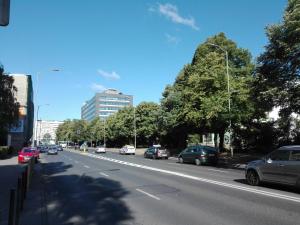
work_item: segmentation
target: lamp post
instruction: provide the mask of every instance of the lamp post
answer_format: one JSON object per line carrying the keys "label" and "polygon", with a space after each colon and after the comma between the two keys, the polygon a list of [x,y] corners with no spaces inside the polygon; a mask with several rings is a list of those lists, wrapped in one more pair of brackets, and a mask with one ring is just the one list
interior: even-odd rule
{"label": "lamp post", "polygon": [[46,104],[42,105],[38,105],[37,110],[36,119],[34,133],[34,142],[32,143],[33,145],[31,146],[37,146],[37,140],[38,126],[37,128],[38,124],[38,120],[39,112],[40,107],[45,106],[49,106],[49,104]]}
{"label": "lamp post", "polygon": [[233,151],[231,143],[231,96],[230,85],[229,68],[228,51],[220,46],[216,44],[210,43],[207,44],[215,47],[218,48],[225,53],[226,63],[226,69],[227,83],[228,99],[228,103],[229,121],[229,135],[228,139],[229,143],[229,147],[231,154],[232,157],[233,155]]}
{"label": "lamp post", "polygon": [[[37,136],[37,124],[38,116],[39,108],[43,105],[38,105],[36,113],[36,122],[35,127],[33,132],[33,136],[34,136],[32,145],[33,147],[36,146]],[[42,74],[38,72],[37,75],[36,89],[35,96],[35,101],[38,102],[37,99],[38,99],[39,87],[39,80],[41,79],[39,79],[41,75]],[[54,69],[49,70],[53,72],[58,72],[62,70],[56,68]],[[47,103],[46,105],[48,105]]]}
{"label": "lamp post", "polygon": [[133,107],[134,109],[134,146],[136,150],[136,111],[135,107]]}

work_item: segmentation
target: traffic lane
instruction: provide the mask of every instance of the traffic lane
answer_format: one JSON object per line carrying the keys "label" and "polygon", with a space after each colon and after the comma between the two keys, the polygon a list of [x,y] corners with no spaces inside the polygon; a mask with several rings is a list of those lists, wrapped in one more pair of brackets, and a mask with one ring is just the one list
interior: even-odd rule
{"label": "traffic lane", "polygon": [[[197,166],[192,163],[186,163],[182,164],[178,162],[179,161],[175,159],[167,160],[160,160],[146,159],[142,156],[133,156],[121,155],[114,153],[109,153],[111,157],[136,163],[141,163],[148,166],[157,166],[161,168],[168,169],[175,171],[186,173],[191,175],[202,176],[208,178],[212,178],[224,181],[225,182],[231,182],[235,184],[244,184],[248,185],[245,178],[245,170],[234,169],[218,167],[206,165]],[[259,186],[271,190],[275,190],[284,192],[293,193],[299,194],[299,188],[292,186],[283,185],[264,182]]]}
{"label": "traffic lane", "polygon": [[63,157],[64,153],[59,153],[59,156],[46,156],[43,163],[43,167],[45,178],[46,196],[48,220],[48,224],[72,224],[76,225],[87,224],[122,224],[131,219],[131,211],[123,200],[123,198],[129,193],[119,182],[97,175],[96,172],[75,163]]}
{"label": "traffic lane", "polygon": [[[155,201],[132,201],[132,197],[125,201],[131,204],[129,204],[135,213],[145,214],[147,212],[146,217],[151,216],[159,218],[158,223],[161,224],[187,224],[183,221],[189,221],[189,224],[197,224],[197,221],[204,221],[204,224],[240,224],[241,219],[246,218],[251,218],[243,224],[294,224],[299,218],[299,205],[292,202],[284,202],[287,200],[276,199],[236,190],[190,180],[184,180],[183,178],[173,177],[163,174],[150,173],[141,169],[133,168],[121,164],[121,169],[115,174],[116,178],[120,180],[122,184],[127,182],[126,186],[132,189],[136,187],[160,198],[160,202],[151,207]],[[99,166],[98,159],[91,158],[90,163],[94,160],[95,166]],[[112,164],[102,160],[101,164]],[[144,184],[139,186],[134,186],[138,184]],[[287,214],[291,216],[285,218]],[[254,214],[256,217],[252,218]],[[218,223],[221,221],[225,223]],[[128,183],[129,181],[133,184]]]}
{"label": "traffic lane", "polygon": [[[104,154],[98,154],[101,156],[111,157],[111,158],[128,162],[135,163],[143,165],[157,167],[163,169],[170,170],[183,173],[194,176],[200,176],[204,178],[217,180],[235,185],[243,185],[246,187],[252,188],[246,183],[244,171],[231,169],[222,169],[214,167],[208,166],[198,166],[191,164],[181,164],[171,159],[169,163],[165,160],[159,160],[145,159],[141,157],[137,157],[133,159],[128,157],[124,155],[120,155],[112,153],[106,153]],[[280,194],[284,194],[299,193],[299,191],[294,187],[285,186],[273,184],[263,183],[259,188],[263,190],[270,191],[276,191]],[[76,154],[81,152],[75,151]],[[93,155],[98,155],[97,153]]]}
{"label": "traffic lane", "polygon": [[196,175],[208,177],[214,177],[217,179],[222,179],[222,181],[229,181],[238,180],[240,181],[244,179],[244,171],[219,168],[211,166],[197,166],[193,164],[181,164],[176,161],[178,160],[159,160],[147,159],[143,157],[139,156],[125,155],[120,155],[116,153],[112,152],[106,152],[108,153],[102,154],[90,153],[92,154],[105,156],[120,160],[125,160],[132,163],[136,163],[145,165],[150,166],[156,166],[160,168],[173,170],[175,171],[188,173],[192,175]]}
{"label": "traffic lane", "polygon": [[[289,192],[289,189],[287,190],[284,189],[282,190],[269,189],[264,187],[253,187],[248,185],[243,182],[236,183],[235,181],[231,182],[220,182],[219,180],[215,179],[213,181],[212,177],[208,178],[193,176],[189,174],[176,172],[168,170],[161,169],[156,167],[151,167],[147,166],[149,167],[143,169],[153,170],[151,171],[155,170],[161,172],[179,176],[192,179],[199,180],[204,182],[213,183],[218,185],[227,186],[233,187],[239,189],[245,189],[258,190],[255,192],[266,192],[278,195],[284,195],[293,196],[299,199],[299,195],[297,193]],[[104,157],[104,159],[114,161],[119,163],[124,164],[130,165],[132,163],[128,163],[125,161],[121,161],[110,158]],[[143,165],[133,164],[132,166],[141,168],[142,167],[146,167]],[[96,157],[98,157],[94,155],[90,156]]]}

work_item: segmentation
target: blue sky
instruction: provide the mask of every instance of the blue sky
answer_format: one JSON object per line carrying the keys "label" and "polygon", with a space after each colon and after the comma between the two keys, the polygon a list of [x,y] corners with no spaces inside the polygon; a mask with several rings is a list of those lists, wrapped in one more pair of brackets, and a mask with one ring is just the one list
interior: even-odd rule
{"label": "blue sky", "polygon": [[[229,38],[237,42],[238,46],[247,48],[255,58],[263,51],[263,47],[267,42],[265,31],[267,25],[280,22],[287,0],[189,0],[182,1],[108,0],[50,0],[46,1],[34,0],[19,1],[12,0],[10,23],[8,27],[0,27],[0,61],[4,66],[5,72],[32,74],[35,90],[37,85],[37,75],[39,79],[39,91],[35,103],[40,105],[50,104],[40,108],[40,119],[63,120],[69,118],[80,118],[80,110],[83,102],[91,98],[95,92],[110,88],[116,88],[124,93],[133,95],[135,106],[143,101],[153,101],[158,103],[165,86],[174,82],[175,77],[183,66],[191,61],[195,50],[205,39],[220,32],[224,32]],[[61,70],[54,73],[53,69]]]}

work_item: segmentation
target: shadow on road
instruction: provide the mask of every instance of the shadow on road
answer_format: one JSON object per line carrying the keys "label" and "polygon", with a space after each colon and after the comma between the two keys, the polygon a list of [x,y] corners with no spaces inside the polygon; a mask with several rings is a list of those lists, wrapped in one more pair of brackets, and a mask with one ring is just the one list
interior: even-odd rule
{"label": "shadow on road", "polygon": [[[263,182],[260,185],[260,187],[263,187],[272,189],[277,190],[290,192],[300,194],[300,189],[296,187],[284,185],[271,183]],[[247,184],[246,179],[235,179],[234,181],[238,183]],[[251,186],[249,185],[249,187],[253,187]]]}
{"label": "shadow on road", "polygon": [[[119,182],[104,178],[98,176],[95,171],[89,175],[80,173],[81,171],[71,169],[73,165],[67,165],[62,162],[49,162],[41,165],[43,177],[42,181],[44,190],[44,207],[46,212],[44,214],[45,219],[47,225],[58,225],[85,224],[83,225],[94,224],[110,224],[108,225],[123,224],[128,220],[132,219],[131,213],[122,198],[129,193],[123,188]],[[30,221],[30,225],[41,224],[37,221]],[[36,214],[37,218],[40,216]]]}

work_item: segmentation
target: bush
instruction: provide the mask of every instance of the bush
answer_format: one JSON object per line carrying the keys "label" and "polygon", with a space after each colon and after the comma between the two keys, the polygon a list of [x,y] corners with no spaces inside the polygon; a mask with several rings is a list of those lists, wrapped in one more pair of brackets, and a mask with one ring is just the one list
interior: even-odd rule
{"label": "bush", "polygon": [[7,146],[0,146],[0,159],[2,159],[6,158],[6,157],[9,153],[9,147]]}

